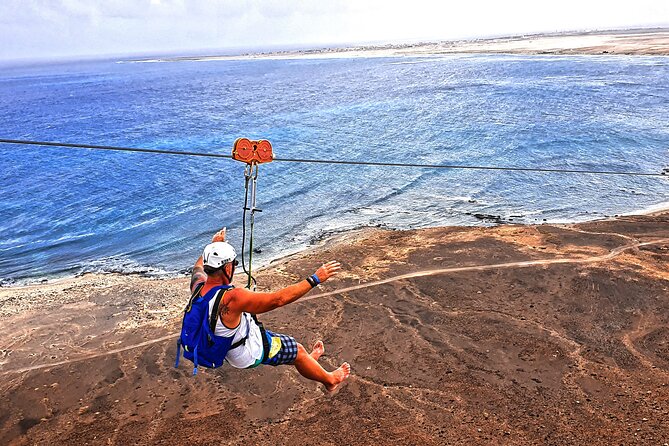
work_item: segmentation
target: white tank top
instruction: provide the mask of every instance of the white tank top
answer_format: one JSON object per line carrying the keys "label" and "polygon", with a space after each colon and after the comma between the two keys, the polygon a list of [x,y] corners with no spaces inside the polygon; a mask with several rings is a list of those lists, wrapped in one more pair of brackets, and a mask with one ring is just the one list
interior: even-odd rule
{"label": "white tank top", "polygon": [[[234,335],[233,344],[244,337],[248,330],[248,337],[245,344],[229,351],[226,356],[226,361],[232,366],[236,368],[246,368],[253,365],[262,358],[263,352],[263,345],[261,331],[249,313],[242,313],[241,320],[238,326],[233,329],[227,328],[218,316],[214,332],[215,335],[220,336],[229,337]],[[215,299],[212,298],[209,303],[209,311],[211,315]]]}

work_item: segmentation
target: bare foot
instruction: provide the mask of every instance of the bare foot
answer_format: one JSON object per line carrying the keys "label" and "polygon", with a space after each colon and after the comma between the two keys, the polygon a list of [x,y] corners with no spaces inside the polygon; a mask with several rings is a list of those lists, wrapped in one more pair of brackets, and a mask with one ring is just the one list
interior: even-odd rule
{"label": "bare foot", "polygon": [[324,352],[324,346],[323,342],[319,340],[314,344],[311,354],[310,352],[310,356],[316,360],[318,360]]}
{"label": "bare foot", "polygon": [[326,389],[330,392],[334,392],[342,382],[350,376],[351,368],[348,362],[344,362],[340,367],[331,373],[332,379],[332,383],[325,385]]}

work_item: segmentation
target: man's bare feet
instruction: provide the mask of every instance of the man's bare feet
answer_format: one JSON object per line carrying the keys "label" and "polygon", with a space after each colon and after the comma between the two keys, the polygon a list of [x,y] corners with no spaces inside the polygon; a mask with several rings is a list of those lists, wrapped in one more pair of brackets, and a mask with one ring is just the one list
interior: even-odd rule
{"label": "man's bare feet", "polygon": [[342,382],[350,376],[351,370],[350,363],[344,362],[341,366],[330,374],[332,378],[332,383],[324,385],[329,392],[334,392]]}
{"label": "man's bare feet", "polygon": [[318,360],[324,352],[324,346],[323,342],[319,340],[314,344],[311,354],[310,352],[310,356],[316,360]]}

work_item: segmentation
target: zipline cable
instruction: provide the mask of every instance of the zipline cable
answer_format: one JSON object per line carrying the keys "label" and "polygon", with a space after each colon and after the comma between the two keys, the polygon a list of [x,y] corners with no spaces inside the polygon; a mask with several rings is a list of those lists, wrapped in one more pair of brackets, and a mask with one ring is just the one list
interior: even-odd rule
{"label": "zipline cable", "polygon": [[0,139],[0,143],[8,144],[44,146],[72,148],[128,152],[149,153],[174,155],[189,156],[194,156],[220,158],[232,159],[232,155],[221,154],[186,151],[176,151],[160,149],[138,148],[121,147],[117,146],[95,145],[57,142],[22,140],[4,139]]}
{"label": "zipline cable", "polygon": [[[275,158],[274,162],[305,163],[339,165],[374,166],[391,167],[450,169],[483,170],[554,173],[612,175],[658,177],[668,178],[669,169],[665,168],[662,173],[597,170],[515,167],[487,166],[440,164],[407,163],[395,162],[354,161],[338,160],[291,158]],[[140,148],[68,143],[59,142],[5,139],[0,139],[0,144],[8,144],[41,146],[114,151],[161,154],[172,155],[232,159],[231,155],[204,152]]]}

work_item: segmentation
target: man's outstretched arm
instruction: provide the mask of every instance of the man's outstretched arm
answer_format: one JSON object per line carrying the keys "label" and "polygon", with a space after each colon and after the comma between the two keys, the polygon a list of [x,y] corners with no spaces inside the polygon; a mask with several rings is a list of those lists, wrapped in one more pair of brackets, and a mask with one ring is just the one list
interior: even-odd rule
{"label": "man's outstretched arm", "polygon": [[191,292],[193,291],[196,284],[203,282],[207,280],[207,275],[204,271],[203,264],[203,259],[201,255],[196,262],[193,268],[191,277],[190,286]]}
{"label": "man's outstretched arm", "polygon": [[[236,289],[235,292],[227,306],[231,310],[235,312],[247,312],[255,314],[261,314],[286,305],[297,300],[309,292],[313,288],[307,279],[272,293],[262,293],[254,292],[244,289]],[[325,282],[331,277],[337,274],[341,268],[341,264],[336,261],[330,261],[319,268],[315,273],[321,283]]]}

